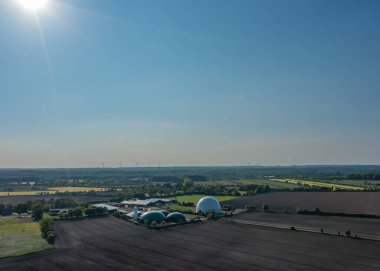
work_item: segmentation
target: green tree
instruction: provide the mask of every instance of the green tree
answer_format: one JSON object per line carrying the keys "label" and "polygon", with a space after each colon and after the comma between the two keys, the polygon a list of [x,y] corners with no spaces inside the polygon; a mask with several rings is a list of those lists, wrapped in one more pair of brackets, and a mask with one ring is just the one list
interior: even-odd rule
{"label": "green tree", "polygon": [[256,210],[256,206],[255,206],[251,204],[246,206],[246,211],[249,212],[255,212]]}
{"label": "green tree", "polygon": [[47,243],[53,244],[55,240],[54,226],[54,222],[52,218],[48,217],[43,217],[41,221],[40,222],[40,227],[42,234],[43,238],[44,238],[49,242]]}
{"label": "green tree", "polygon": [[270,209],[269,208],[268,204],[263,204],[262,206],[262,210],[265,212],[266,212]]}
{"label": "green tree", "polygon": [[75,208],[74,211],[74,215],[75,217],[79,217],[83,216],[83,213],[81,208]]}
{"label": "green tree", "polygon": [[97,215],[101,215],[106,213],[107,209],[102,207],[97,207],[95,208],[96,212]]}
{"label": "green tree", "polygon": [[27,204],[23,203],[20,203],[15,206],[13,211],[19,214],[24,213],[26,213],[28,211],[28,207]]}
{"label": "green tree", "polygon": [[194,186],[193,181],[190,179],[186,178],[183,182],[183,188],[185,191],[189,189]]}
{"label": "green tree", "polygon": [[93,208],[86,208],[85,211],[84,211],[87,216],[94,216],[96,214],[96,210]]}
{"label": "green tree", "polygon": [[47,242],[50,244],[54,244],[55,240],[55,234],[51,232],[50,231],[46,238]]}
{"label": "green tree", "polygon": [[32,205],[32,216],[37,220],[41,220],[41,219],[43,215],[44,206],[43,205],[38,203],[39,204],[36,204]]}

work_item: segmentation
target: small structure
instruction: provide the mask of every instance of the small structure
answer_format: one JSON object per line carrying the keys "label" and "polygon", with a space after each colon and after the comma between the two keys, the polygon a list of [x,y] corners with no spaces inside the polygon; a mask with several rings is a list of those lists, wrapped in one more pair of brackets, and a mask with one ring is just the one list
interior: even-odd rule
{"label": "small structure", "polygon": [[166,220],[169,222],[176,222],[174,223],[185,222],[186,220],[186,219],[185,215],[179,212],[174,212],[167,215]]}
{"label": "small structure", "polygon": [[138,210],[137,206],[135,206],[133,212],[133,220],[137,221],[138,215]]}
{"label": "small structure", "polygon": [[126,216],[133,220],[138,221],[140,216],[141,216],[142,212],[138,210],[137,210],[136,214],[135,211],[129,212],[130,213],[121,212],[125,214],[125,216]]}
{"label": "small structure", "polygon": [[67,211],[67,209],[49,209],[46,213],[53,216],[56,216],[63,212]]}
{"label": "small structure", "polygon": [[220,213],[221,209],[219,202],[214,197],[206,196],[208,197],[204,197],[198,201],[196,208],[196,213],[201,213],[206,214],[211,212],[212,213],[216,213],[214,214]]}

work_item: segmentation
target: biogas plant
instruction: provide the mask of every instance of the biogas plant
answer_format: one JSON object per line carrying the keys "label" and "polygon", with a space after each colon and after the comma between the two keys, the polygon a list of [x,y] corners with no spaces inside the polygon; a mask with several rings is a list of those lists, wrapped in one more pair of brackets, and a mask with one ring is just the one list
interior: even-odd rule
{"label": "biogas plant", "polygon": [[201,221],[201,216],[216,217],[221,214],[221,207],[218,200],[215,197],[207,196],[200,199],[197,204],[195,214],[186,214],[176,211],[171,212],[168,210],[164,209],[162,202],[167,203],[173,203],[168,199],[155,199],[139,200],[137,199],[123,202],[127,208],[124,210],[128,210],[128,208],[133,208],[132,212],[125,212],[121,207],[118,211],[120,214],[120,218],[131,221],[131,222],[151,227],[164,227],[193,222],[197,222]]}

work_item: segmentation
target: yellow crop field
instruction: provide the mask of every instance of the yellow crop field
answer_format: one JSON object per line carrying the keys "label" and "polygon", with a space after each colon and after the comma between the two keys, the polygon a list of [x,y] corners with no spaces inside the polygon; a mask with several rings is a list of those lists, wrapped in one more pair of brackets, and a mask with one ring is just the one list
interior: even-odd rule
{"label": "yellow crop field", "polygon": [[363,189],[365,188],[356,186],[340,184],[330,183],[319,181],[302,180],[294,179],[272,179],[270,180],[275,181],[285,183],[295,184],[309,186],[325,187],[330,188],[344,190],[365,190]]}

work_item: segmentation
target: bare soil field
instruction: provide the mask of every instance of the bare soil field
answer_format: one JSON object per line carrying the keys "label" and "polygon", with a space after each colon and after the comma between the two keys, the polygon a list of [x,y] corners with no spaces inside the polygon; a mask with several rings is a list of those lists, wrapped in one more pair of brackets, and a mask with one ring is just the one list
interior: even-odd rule
{"label": "bare soil field", "polygon": [[343,235],[347,230],[351,230],[352,236],[356,235],[360,236],[380,239],[380,219],[356,218],[348,217],[322,216],[302,215],[294,214],[272,213],[259,212],[255,213],[245,213],[234,217],[234,219],[245,220],[260,223],[274,225],[286,226],[298,228],[304,228],[319,231],[322,227],[325,232],[330,232],[335,234],[339,232]]}
{"label": "bare soil field", "polygon": [[223,202],[223,204],[228,204],[236,208],[245,208],[246,205],[251,204],[261,207],[262,204],[268,204],[270,209],[274,211],[282,211],[287,208],[289,212],[295,212],[298,206],[299,208],[313,210],[317,208],[323,211],[369,214],[380,215],[380,192],[273,192],[275,193],[261,194],[254,196],[247,196]]}
{"label": "bare soil field", "polygon": [[9,203],[14,204],[23,203],[27,201],[34,201],[38,199],[43,199],[48,200],[52,198],[70,198],[77,199],[80,201],[85,202],[104,201],[108,201],[111,197],[88,196],[84,196],[82,195],[78,196],[68,195],[61,195],[52,194],[48,195],[38,195],[18,196],[4,196],[0,197],[0,203]]}
{"label": "bare soil field", "polygon": [[225,221],[211,221],[177,227],[164,230],[152,230],[111,217],[70,222],[68,221],[56,223],[56,249],[35,254],[0,261],[0,270],[89,270],[93,271],[102,270],[241,270],[311,270],[360,270],[380,270],[380,259],[378,255],[380,247],[379,242],[352,239],[348,238],[282,230],[260,228],[235,224]]}

